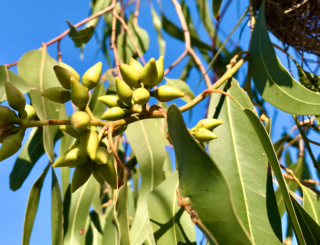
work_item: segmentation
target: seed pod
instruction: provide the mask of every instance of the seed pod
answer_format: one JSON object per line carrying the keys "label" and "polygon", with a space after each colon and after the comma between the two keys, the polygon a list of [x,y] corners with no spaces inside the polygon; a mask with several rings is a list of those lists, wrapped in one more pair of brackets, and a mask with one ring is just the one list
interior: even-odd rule
{"label": "seed pod", "polygon": [[211,131],[218,126],[224,123],[223,122],[223,121],[216,119],[203,119],[199,121],[196,126],[191,129],[191,132],[193,132],[200,128],[205,128],[209,130],[210,131]]}
{"label": "seed pod", "polygon": [[141,79],[143,83],[147,86],[154,86],[155,82],[156,82],[158,77],[158,73],[155,59],[153,58],[151,58],[147,64],[144,67],[141,73]]}
{"label": "seed pod", "polygon": [[129,59],[129,65],[134,68],[137,72],[141,74],[142,70],[143,70],[143,66],[138,61],[131,57]]}
{"label": "seed pod", "polygon": [[203,128],[200,128],[196,131],[195,131],[194,135],[196,139],[200,142],[205,142],[210,141],[217,138],[217,136],[213,133],[207,129]]}
{"label": "seed pod", "polygon": [[26,104],[25,109],[23,113],[19,113],[19,117],[24,119],[24,118],[31,121],[32,120],[34,120],[35,116],[35,112],[34,108],[30,105]]}
{"label": "seed pod", "polygon": [[119,99],[123,102],[128,105],[130,105],[132,98],[133,91],[131,89],[124,81],[117,77],[115,78],[116,82],[116,87]]}
{"label": "seed pod", "polygon": [[106,163],[108,164],[99,165],[97,166],[97,170],[100,176],[114,189],[118,188],[117,187],[117,181],[115,169],[113,164],[110,160]]}
{"label": "seed pod", "polygon": [[125,107],[125,105],[120,100],[118,96],[116,95],[103,95],[105,96],[101,96],[97,98],[97,99],[105,104],[108,108],[117,107]]}
{"label": "seed pod", "polygon": [[140,73],[134,68],[126,64],[122,63],[121,65],[120,63],[120,72],[124,81],[131,87],[140,87],[141,85]]}
{"label": "seed pod", "polygon": [[54,102],[63,104],[71,100],[71,94],[69,90],[65,89],[62,87],[52,87],[41,92],[41,96],[42,96]]}
{"label": "seed pod", "polygon": [[162,56],[161,55],[157,61],[156,60],[156,65],[158,73],[158,76],[154,84],[152,85],[155,86],[161,83],[163,79],[164,75],[164,57]]}
{"label": "seed pod", "polygon": [[72,75],[76,80],[80,81],[80,76],[75,69],[74,69],[70,66],[62,62],[59,62],[58,65],[63,68],[64,68],[73,73],[73,75]]}
{"label": "seed pod", "polygon": [[26,104],[26,100],[23,94],[20,90],[10,83],[11,82],[6,81],[5,84],[5,89],[8,102],[9,106],[15,110],[22,113],[24,112],[24,109]]}
{"label": "seed pod", "polygon": [[82,164],[88,161],[89,159],[89,157],[85,150],[82,148],[81,144],[77,144],[75,147],[68,152],[67,152],[65,157],[63,161],[64,163],[74,165]]}
{"label": "seed pod", "polygon": [[64,132],[68,134],[74,138],[78,138],[87,130],[82,131],[78,131],[74,129],[71,125],[62,125],[58,128]]}
{"label": "seed pod", "polygon": [[9,108],[5,106],[0,105],[0,123],[1,125],[10,124],[18,124],[22,121],[16,115],[16,113]]}
{"label": "seed pod", "polygon": [[79,81],[80,79],[80,77],[78,73],[75,73],[67,68],[66,69],[67,64],[66,66],[54,66],[53,68],[57,78],[61,85],[66,89],[70,90],[70,81],[71,77],[73,77],[77,80]]}
{"label": "seed pod", "polygon": [[84,184],[85,184],[90,177],[91,176],[90,163],[91,163],[89,160],[89,162],[79,165],[75,168],[72,179],[71,186],[71,193],[73,193]]}
{"label": "seed pod", "polygon": [[148,102],[150,98],[150,94],[148,90],[144,88],[138,88],[133,92],[133,96],[132,96],[135,103],[139,105],[144,105]]}
{"label": "seed pod", "polygon": [[92,129],[89,129],[82,134],[79,139],[82,147],[83,147],[88,154],[90,158],[90,159],[94,160],[96,158],[96,154],[99,143],[98,135],[96,131]]}
{"label": "seed pod", "polygon": [[82,81],[83,85],[88,89],[86,90],[90,90],[96,87],[98,84],[99,83],[102,69],[102,62],[99,62],[97,63],[86,71],[82,77]]}
{"label": "seed pod", "polygon": [[71,77],[70,81],[71,93],[71,99],[73,103],[74,104],[80,109],[84,109],[87,105],[89,100],[89,96],[88,92],[84,86],[78,81],[72,77]]}
{"label": "seed pod", "polygon": [[185,94],[179,90],[173,87],[167,85],[163,85],[159,87],[154,91],[150,92],[151,96],[152,96],[156,98],[161,102],[166,102],[179,98],[183,97]]}
{"label": "seed pod", "polygon": [[20,129],[17,133],[13,134],[10,135],[5,138],[0,149],[0,162],[7,158],[8,158],[16,153],[21,147],[21,143],[23,139],[25,133],[25,129]]}
{"label": "seed pod", "polygon": [[95,160],[94,161],[95,163],[100,164],[107,164],[109,156],[108,150],[104,147],[100,147],[102,146],[98,147]]}
{"label": "seed pod", "polygon": [[65,154],[60,155],[53,164],[52,167],[56,168],[57,167],[68,167],[70,168],[75,167],[79,164],[73,164],[67,163],[64,161],[65,157],[67,154],[68,153],[63,153]]}
{"label": "seed pod", "polygon": [[82,131],[86,129],[90,124],[90,118],[88,114],[82,111],[76,111],[71,117],[71,125],[74,129],[78,131]]}
{"label": "seed pod", "polygon": [[104,112],[102,116],[101,115],[101,119],[106,120],[112,121],[115,120],[122,119],[128,112],[128,110],[125,110],[119,107],[113,107]]}

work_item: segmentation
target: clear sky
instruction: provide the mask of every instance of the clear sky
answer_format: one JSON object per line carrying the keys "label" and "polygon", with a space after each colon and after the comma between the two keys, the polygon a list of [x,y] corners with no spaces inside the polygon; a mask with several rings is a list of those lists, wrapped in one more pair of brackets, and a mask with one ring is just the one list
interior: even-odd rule
{"label": "clear sky", "polygon": [[[63,0],[31,1],[17,0],[13,1],[2,1],[0,11],[0,27],[2,31],[0,42],[0,65],[16,62],[27,51],[40,48],[42,42],[46,42],[62,33],[68,26],[65,19],[75,24],[88,16],[90,9],[90,1]],[[0,203],[0,230],[1,244],[21,244],[24,216],[29,193],[32,185],[42,172],[48,160],[45,155],[35,166],[21,188],[14,192],[9,189],[9,176],[15,161],[16,155],[0,163],[0,192],[2,199]],[[91,66],[99,61],[103,61],[103,71],[108,68],[102,52],[98,50],[98,44],[94,36],[84,48],[84,59],[80,59],[80,49],[75,47],[69,37],[65,37],[61,43],[62,58],[65,63],[69,64],[82,74]],[[31,245],[51,244],[51,225],[50,220],[51,198],[51,174],[48,174],[45,180],[41,195],[40,203],[31,237]],[[139,21],[139,25],[148,31],[150,38],[150,46],[145,56],[146,61],[159,55],[156,32],[151,25],[150,2],[142,0]],[[222,33],[229,33],[246,8],[249,1],[234,0],[226,14],[229,18],[224,18],[221,24],[221,31],[219,35],[223,41],[226,36]],[[183,43],[175,40],[163,32],[166,42],[165,66],[168,67],[184,50]],[[292,117],[285,113],[278,111],[276,120],[273,127],[272,139],[276,140],[280,137],[283,127],[291,127],[294,123]],[[194,0],[186,0],[187,4],[191,7],[191,11],[198,34],[209,43],[209,39],[198,18]],[[185,118],[188,126],[193,126],[199,119],[204,117],[206,102],[199,104],[193,112],[193,119],[189,120],[186,114]],[[165,15],[180,26],[173,7],[170,1],[166,0],[163,3]],[[186,59],[168,74],[168,78],[179,78],[182,68],[187,61]],[[188,81],[188,83],[193,90],[200,77],[198,72],[194,68]],[[245,27],[240,45],[245,51],[248,46],[249,28]],[[57,46],[54,44],[47,49],[52,58],[57,58]],[[238,81],[242,84],[245,78],[245,68],[238,73]],[[98,39],[102,38],[102,20],[96,28]],[[233,42],[238,42],[239,28],[232,37]],[[198,95],[205,87],[203,82],[194,93]],[[270,115],[274,116],[275,110],[268,105]],[[279,54],[282,63],[286,64],[286,60],[283,55]],[[152,1],[158,13],[159,9],[157,2]],[[134,4],[127,9],[134,12]],[[17,72],[16,66],[11,71]],[[229,50],[233,45],[228,45]],[[277,43],[274,37],[273,41]],[[55,152],[58,153],[58,147]]]}

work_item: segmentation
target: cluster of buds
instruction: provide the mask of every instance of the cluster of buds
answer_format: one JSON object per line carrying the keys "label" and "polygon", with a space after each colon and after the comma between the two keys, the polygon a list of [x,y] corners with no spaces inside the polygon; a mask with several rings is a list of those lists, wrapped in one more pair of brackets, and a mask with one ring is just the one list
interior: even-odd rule
{"label": "cluster of buds", "polygon": [[202,142],[207,142],[217,138],[217,136],[211,131],[215,128],[224,123],[220,120],[216,119],[201,119],[197,124],[197,125],[190,130],[191,134],[194,136],[197,141]]}

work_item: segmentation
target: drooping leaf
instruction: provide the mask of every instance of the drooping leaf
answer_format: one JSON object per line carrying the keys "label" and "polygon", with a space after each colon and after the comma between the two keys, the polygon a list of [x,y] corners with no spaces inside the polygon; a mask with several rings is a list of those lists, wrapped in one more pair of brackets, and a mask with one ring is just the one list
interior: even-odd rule
{"label": "drooping leaf", "polygon": [[229,185],[219,169],[206,152],[192,137],[186,127],[182,117],[181,113],[176,105],[172,104],[169,108],[168,113],[168,122],[169,132],[175,151],[179,167],[179,179],[180,195],[190,200],[192,209],[196,212],[196,217],[202,225],[197,225],[204,232],[211,243],[216,244],[252,244],[251,240],[240,220],[236,212],[232,199]]}
{"label": "drooping leaf", "polygon": [[[19,75],[22,76],[33,89],[29,93],[29,95],[36,113],[40,120],[56,119],[59,118],[59,112],[60,104],[51,101],[41,96],[41,92],[52,87],[56,87],[60,86],[60,85],[52,68],[58,63],[46,53],[46,48],[42,48],[42,50],[38,50],[30,51],[23,55],[18,63],[18,67]],[[54,138],[58,130],[58,126],[52,126],[48,127],[43,127],[43,142],[44,148],[51,162],[55,161],[54,160],[54,154],[53,150],[54,146]]]}
{"label": "drooping leaf", "polygon": [[61,193],[59,183],[54,168],[51,168],[52,172],[52,187],[51,189],[52,193],[51,214],[51,219],[52,239],[52,245],[62,245],[63,241],[63,206]]}
{"label": "drooping leaf", "polygon": [[147,209],[147,200],[149,193],[161,183],[163,179],[163,175],[162,170],[166,155],[165,148],[161,141],[157,140],[161,137],[161,131],[154,119],[150,119],[137,122],[130,124],[125,132],[129,143],[132,148],[132,150],[137,159],[140,168],[139,168],[141,175],[141,186],[139,191],[139,195],[137,203],[137,208],[133,223],[130,230],[132,244],[139,244],[143,243],[148,235],[154,245],[153,231],[149,219],[149,215]]}
{"label": "drooping leaf", "polygon": [[83,244],[85,239],[85,234],[84,236],[86,222],[88,215],[89,209],[91,205],[93,196],[97,183],[92,175],[85,184],[72,194],[71,199],[71,203],[68,217],[65,217],[65,219],[68,218],[68,227],[65,236],[64,241],[64,245]]}
{"label": "drooping leaf", "polygon": [[50,165],[48,164],[46,168],[45,168],[43,172],[37,180],[33,185],[30,191],[27,204],[24,222],[23,231],[22,241],[22,245],[29,245],[30,238],[33,226],[37,211],[39,203],[40,198],[40,194],[43,184],[46,175],[48,171]]}
{"label": "drooping leaf", "polygon": [[261,6],[252,37],[250,48],[250,54],[249,65],[253,80],[256,88],[263,98],[265,100],[274,106],[286,112],[301,115],[310,115],[319,114],[320,98],[320,94],[312,92],[300,84],[294,79],[290,75],[287,70],[283,67],[277,58],[271,42],[267,32],[267,29],[265,21],[264,8],[264,4],[261,4]]}
{"label": "drooping leaf", "polygon": [[115,245],[119,244],[118,243],[118,234],[117,229],[114,223],[114,208],[113,204],[111,204],[107,207],[106,211],[105,215],[106,215],[105,225],[103,231],[103,237],[102,244]]}
{"label": "drooping leaf", "polygon": [[[111,0],[98,0],[96,1],[92,1],[92,4],[91,15],[93,15],[110,6],[111,2]],[[100,16],[87,22],[86,27],[95,26],[96,26],[99,20]]]}
{"label": "drooping leaf", "polygon": [[103,82],[100,82],[94,90],[91,97],[89,104],[89,107],[93,113],[95,117],[100,118],[100,117],[103,113],[106,107],[101,101],[97,100],[98,97],[106,94],[106,90],[104,86]]}
{"label": "drooping leaf", "polygon": [[212,19],[210,17],[209,9],[208,5],[207,0],[196,0],[197,7],[198,9],[199,15],[206,30],[208,34],[211,38],[214,38],[215,32],[215,28],[214,28]]}
{"label": "drooping leaf", "polygon": [[191,244],[196,245],[196,241],[194,225],[191,220],[190,216],[183,208],[178,206],[177,194],[176,191],[179,185],[178,171],[174,171],[176,172],[171,173],[169,177],[150,193],[148,200],[148,209],[150,216],[151,223],[153,228],[155,238],[158,245],[177,244]]}
{"label": "drooping leaf", "polygon": [[187,102],[189,102],[195,98],[195,97],[188,84],[185,82],[181,80],[177,79],[170,79],[165,77],[166,83],[165,85],[170,85],[168,86],[174,87],[185,93],[186,95],[183,97],[181,99]]}
{"label": "drooping leaf", "polygon": [[[245,113],[234,101],[225,95],[215,94],[210,101],[208,118],[216,118],[223,121],[223,124],[217,127],[214,131],[218,138],[209,142],[209,152],[212,159],[217,165],[227,180],[232,191],[232,197],[235,208],[239,217],[255,244],[282,244],[281,223],[272,186],[272,181],[267,182],[268,174],[268,158],[263,154],[264,150],[256,133]],[[231,79],[230,84],[223,85],[218,89],[223,89],[232,96],[246,109],[255,110],[248,96],[235,79]]]}
{"label": "drooping leaf", "polygon": [[76,47],[81,47],[85,44],[90,40],[94,33],[94,26],[90,26],[80,30],[79,31],[67,20],[70,30],[69,35],[73,41]]}
{"label": "drooping leaf", "polygon": [[280,187],[287,209],[288,215],[290,216],[299,244],[306,244],[303,233],[302,234],[301,228],[297,219],[297,216],[293,207],[292,200],[289,194],[289,190],[281,171],[278,160],[271,141],[264,127],[255,113],[248,109],[243,109],[249,119],[257,134],[264,149],[266,155],[276,177],[279,184],[279,189]]}
{"label": "drooping leaf", "polygon": [[118,217],[119,228],[120,238],[120,245],[131,245],[131,241],[130,234],[129,225],[128,204],[128,190],[127,181],[125,181],[123,185],[123,186],[120,187],[118,197],[116,208]]}
{"label": "drooping leaf", "polygon": [[160,56],[164,56],[165,52],[166,43],[163,37],[161,32],[162,28],[162,23],[160,19],[155,11],[153,7],[150,7],[153,20],[153,25],[157,32],[158,37],[158,41],[159,49]]}
{"label": "drooping leaf", "polygon": [[21,91],[24,94],[30,91],[30,87],[24,79],[20,76],[10,70],[4,66],[0,66],[0,102],[1,102],[7,99],[5,89],[5,82],[8,81]]}
{"label": "drooping leaf", "polygon": [[212,0],[212,9],[214,17],[219,21],[220,19],[220,14],[219,16],[220,11],[220,7],[221,7],[222,0]]}

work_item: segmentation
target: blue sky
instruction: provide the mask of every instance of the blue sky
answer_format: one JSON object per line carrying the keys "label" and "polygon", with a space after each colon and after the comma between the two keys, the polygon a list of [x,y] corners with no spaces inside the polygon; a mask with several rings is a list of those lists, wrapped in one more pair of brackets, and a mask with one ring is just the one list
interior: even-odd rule
{"label": "blue sky", "polygon": [[[0,65],[16,62],[27,51],[40,48],[42,42],[46,42],[57,36],[68,28],[67,20],[74,24],[87,17],[90,10],[90,2],[73,0],[67,1],[58,0],[52,1],[27,1],[18,0],[14,1],[3,1],[0,10],[0,26],[2,33],[0,40]],[[0,163],[0,193],[2,197],[0,204],[0,234],[3,244],[20,244],[22,240],[23,221],[29,192],[32,185],[42,172],[49,159],[45,156],[36,164],[31,173],[21,188],[14,192],[9,189],[9,176],[15,161],[16,155]],[[61,42],[62,57],[64,62],[71,65],[82,75],[90,66],[101,60],[103,64],[103,71],[108,68],[102,52],[98,50],[98,45],[94,36],[85,47],[82,60],[80,57],[80,49],[75,47],[69,37],[65,37]],[[51,244],[50,212],[51,204],[51,174],[47,174],[42,191],[40,203],[33,230],[30,244]],[[147,0],[142,0],[139,21],[139,25],[148,31],[150,39],[150,46],[145,56],[145,60],[159,56],[156,32],[150,24],[151,20],[150,4]],[[229,18],[224,18],[220,27],[223,32],[228,34],[247,7],[247,1],[234,0],[226,14]],[[163,32],[166,42],[165,66],[168,67],[184,50],[183,42],[177,41]],[[295,123],[290,115],[277,110],[277,119],[273,124],[272,140],[277,140],[280,136],[284,127],[291,128]],[[210,41],[204,29],[200,23],[195,6],[195,2],[191,0],[186,0],[191,9],[191,13],[194,18],[194,23],[200,37],[209,43]],[[193,126],[199,119],[204,117],[206,102],[201,102],[193,112],[194,116],[192,120],[188,120],[188,115],[184,116],[189,127]],[[179,26],[179,21],[170,1],[166,0],[163,3],[165,15]],[[168,78],[178,78],[187,60],[186,59],[168,74]],[[193,89],[200,77],[198,72],[193,69],[187,84]],[[249,28],[245,27],[240,45],[245,51],[248,46]],[[52,57],[57,58],[57,47],[54,43],[47,50]],[[243,84],[246,67],[238,73],[239,82]],[[102,20],[96,28],[99,38],[102,38]],[[196,95],[205,89],[204,81],[196,90]],[[233,42],[238,42],[239,28],[232,37]],[[272,106],[268,106],[268,111],[271,117],[276,113]],[[280,59],[286,66],[286,59],[283,54],[278,53]],[[159,8],[156,1],[152,1],[156,10],[159,14]],[[134,5],[130,5],[127,11],[134,11]],[[222,40],[226,37],[220,31],[219,35]],[[17,72],[16,67],[12,67],[12,71]],[[279,43],[273,38],[273,42]],[[233,47],[228,44],[228,48]]]}

